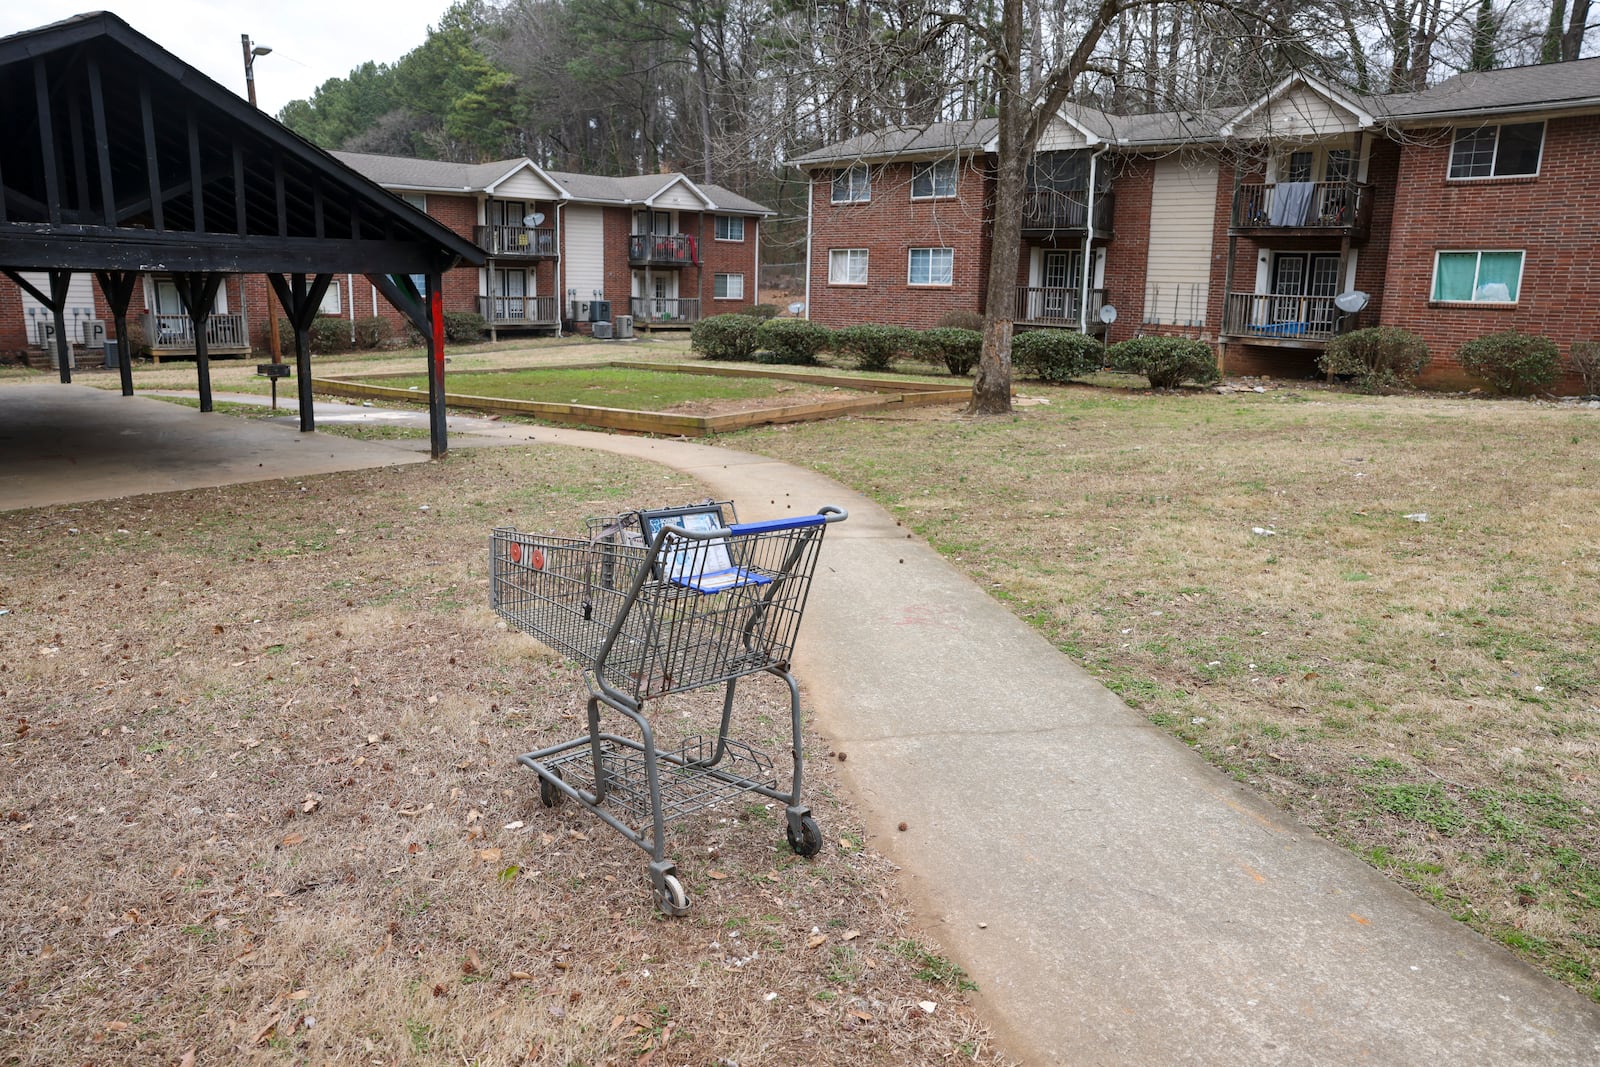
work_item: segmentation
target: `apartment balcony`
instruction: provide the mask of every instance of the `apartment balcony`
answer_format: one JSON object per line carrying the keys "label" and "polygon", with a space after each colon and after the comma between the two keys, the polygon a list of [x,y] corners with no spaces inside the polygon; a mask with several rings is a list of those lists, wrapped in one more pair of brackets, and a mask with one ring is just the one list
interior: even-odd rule
{"label": "apartment balcony", "polygon": [[474,227],[474,242],[495,259],[554,259],[557,255],[556,235],[554,228],[540,228],[517,225],[497,225]]}
{"label": "apartment balcony", "polygon": [[1328,341],[1354,327],[1358,315],[1343,313],[1337,309],[1332,296],[1288,296],[1235,292],[1226,295],[1222,333],[1228,340],[1282,347],[1317,349],[1325,348]]}
{"label": "apartment balcony", "polygon": [[700,299],[656,298],[633,297],[630,301],[630,310],[636,325],[675,327],[687,327],[700,320]]}
{"label": "apartment balcony", "polygon": [[[1019,287],[1016,292],[1015,324],[1033,326],[1079,328],[1082,291],[1075,288],[1053,287]],[[1105,289],[1090,289],[1087,322],[1092,333],[1102,327],[1098,317],[1105,300]]]}
{"label": "apartment balcony", "polygon": [[530,297],[510,296],[479,296],[478,301],[479,312],[488,325],[495,327],[553,327],[559,325],[557,298],[553,296],[534,296]]}
{"label": "apartment balcony", "polygon": [[[185,314],[160,314],[148,313],[141,317],[145,341],[155,362],[164,356],[196,356],[195,337],[192,320]],[[206,323],[205,338],[209,356],[247,354],[251,351],[244,314],[212,314]]]}
{"label": "apartment balcony", "polygon": [[1245,183],[1235,192],[1232,208],[1231,225],[1233,233],[1280,237],[1321,235],[1365,239],[1369,230],[1374,189],[1368,184],[1352,182],[1292,182],[1288,183]]}
{"label": "apartment balcony", "polygon": [[628,259],[631,267],[678,269],[699,265],[698,252],[695,239],[688,235],[664,235],[636,234],[629,236]]}
{"label": "apartment balcony", "polygon": [[[1055,234],[1082,235],[1088,222],[1089,210],[1086,191],[1063,191],[1043,189],[1028,189],[1023,196],[1022,227],[1025,235]],[[1093,211],[1093,228],[1096,235],[1107,236],[1111,234],[1115,200],[1108,190],[1095,196]]]}

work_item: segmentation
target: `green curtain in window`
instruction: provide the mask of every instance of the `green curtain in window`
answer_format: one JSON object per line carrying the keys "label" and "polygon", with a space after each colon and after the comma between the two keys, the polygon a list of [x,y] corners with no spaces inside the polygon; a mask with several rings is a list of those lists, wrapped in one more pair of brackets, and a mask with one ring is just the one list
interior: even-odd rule
{"label": "green curtain in window", "polygon": [[1473,298],[1474,280],[1478,258],[1476,253],[1439,253],[1433,299],[1443,301],[1469,301]]}
{"label": "green curtain in window", "polygon": [[[1522,252],[1483,252],[1479,259],[1477,288],[1473,296],[1480,300],[1504,301],[1516,302],[1518,296],[1522,259]],[[1504,293],[1500,291],[1499,286],[1505,286]]]}

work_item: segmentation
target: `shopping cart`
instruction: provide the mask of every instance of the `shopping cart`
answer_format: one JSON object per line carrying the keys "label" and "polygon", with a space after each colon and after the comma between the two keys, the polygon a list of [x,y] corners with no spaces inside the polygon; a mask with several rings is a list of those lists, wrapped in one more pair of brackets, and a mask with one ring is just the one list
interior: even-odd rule
{"label": "shopping cart", "polygon": [[[797,855],[812,856],[822,847],[820,829],[802,800],[801,705],[789,664],[826,526],[848,518],[844,510],[829,506],[812,515],[746,523],[733,521],[731,502],[712,503],[637,513],[591,522],[587,540],[495,529],[491,543],[491,597],[493,608],[511,624],[583,664],[589,690],[587,734],[517,758],[539,775],[541,801],[548,807],[573,799],[648,853],[654,900],[667,915],[683,915],[691,903],[665,850],[665,823],[748,791],[785,803],[787,841]],[[729,735],[738,680],[760,671],[783,679],[790,696],[792,768],[786,791],[782,789],[771,758]],[[718,684],[726,685],[717,734],[690,738],[668,752],[660,750],[645,710],[648,700]],[[605,728],[603,708],[631,720],[636,737]]]}

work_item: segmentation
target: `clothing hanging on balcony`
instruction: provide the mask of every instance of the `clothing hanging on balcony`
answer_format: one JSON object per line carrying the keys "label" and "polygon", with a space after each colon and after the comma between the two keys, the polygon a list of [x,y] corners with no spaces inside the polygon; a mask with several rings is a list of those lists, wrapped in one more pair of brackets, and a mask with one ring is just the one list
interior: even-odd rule
{"label": "clothing hanging on balcony", "polygon": [[1315,182],[1283,182],[1276,185],[1270,212],[1269,224],[1273,226],[1301,226],[1305,224],[1307,213],[1310,206],[1315,188]]}
{"label": "clothing hanging on balcony", "polygon": [[698,254],[698,245],[696,236],[689,235],[687,240],[690,254],[690,258],[691,264],[697,267],[702,266]]}

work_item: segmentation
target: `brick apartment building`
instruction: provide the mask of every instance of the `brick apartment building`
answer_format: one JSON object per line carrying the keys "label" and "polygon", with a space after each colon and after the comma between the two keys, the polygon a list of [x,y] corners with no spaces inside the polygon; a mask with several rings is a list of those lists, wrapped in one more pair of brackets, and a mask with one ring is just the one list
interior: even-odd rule
{"label": "brick apartment building", "polygon": [[[1452,355],[1469,338],[1510,329],[1550,336],[1565,353],[1573,342],[1600,339],[1594,253],[1600,213],[1600,59],[1459,75],[1423,92],[1366,97],[1298,74],[1250,105],[1218,114],[1172,113],[1124,116],[1068,105],[1041,142],[1030,167],[1012,320],[1020,328],[1063,328],[1103,333],[1112,341],[1149,332],[1189,334],[1215,344],[1230,373],[1309,374],[1331,337],[1370,324],[1402,327],[1423,336],[1434,355],[1423,381],[1443,387],[1469,383]],[[992,120],[879,131],[794,159],[810,178],[807,313],[827,325],[875,321],[926,327],[950,311],[982,312],[988,277],[995,138]],[[1106,305],[1116,308],[1114,324],[1101,323]]]}

